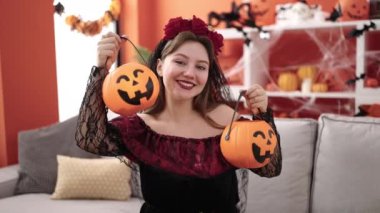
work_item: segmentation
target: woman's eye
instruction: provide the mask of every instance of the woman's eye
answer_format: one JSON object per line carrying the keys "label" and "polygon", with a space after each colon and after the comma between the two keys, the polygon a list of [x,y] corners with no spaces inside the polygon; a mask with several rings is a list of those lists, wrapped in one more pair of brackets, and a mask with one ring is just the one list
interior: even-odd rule
{"label": "woman's eye", "polygon": [[185,63],[182,61],[176,60],[175,63],[180,65],[184,65]]}
{"label": "woman's eye", "polygon": [[197,69],[201,70],[204,71],[202,70],[206,70],[208,69],[204,66],[197,66]]}

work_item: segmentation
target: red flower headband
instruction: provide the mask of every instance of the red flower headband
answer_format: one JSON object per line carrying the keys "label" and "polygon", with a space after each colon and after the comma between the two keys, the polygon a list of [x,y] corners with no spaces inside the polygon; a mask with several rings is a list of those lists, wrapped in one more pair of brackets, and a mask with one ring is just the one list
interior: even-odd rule
{"label": "red flower headband", "polygon": [[167,41],[172,39],[177,36],[180,32],[186,31],[190,31],[196,35],[201,36],[207,36],[213,44],[214,48],[214,52],[216,56],[220,51],[221,53],[221,48],[223,45],[223,36],[220,34],[214,31],[209,30],[209,29],[206,23],[200,19],[195,16],[193,16],[192,20],[184,19],[181,17],[174,18],[170,19],[167,25],[165,25],[164,30],[165,34],[163,38],[163,39]]}

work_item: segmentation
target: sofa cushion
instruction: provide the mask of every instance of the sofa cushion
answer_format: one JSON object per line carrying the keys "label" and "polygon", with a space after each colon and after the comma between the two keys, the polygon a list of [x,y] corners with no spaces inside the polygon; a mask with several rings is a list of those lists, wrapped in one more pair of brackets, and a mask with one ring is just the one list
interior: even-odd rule
{"label": "sofa cushion", "polygon": [[19,177],[15,191],[16,194],[29,193],[52,193],[56,184],[57,174],[57,162],[56,158],[57,154],[86,158],[95,158],[97,156],[82,150],[77,146],[74,138],[77,120],[77,116],[65,121],[45,127],[32,130],[22,131],[18,134],[19,152],[19,165],[20,163]]}
{"label": "sofa cushion", "polygon": [[267,213],[290,212],[305,213],[309,211],[310,190],[314,148],[317,134],[317,121],[309,119],[276,119],[275,123],[279,132],[282,151],[282,172],[278,177],[268,178],[260,177],[250,171],[249,176],[247,206],[247,212],[263,212]]}
{"label": "sofa cushion", "polygon": [[137,198],[131,198],[126,201],[102,200],[51,200],[49,194],[40,193],[36,194],[30,193],[32,194],[25,194],[2,199],[0,199],[0,205],[1,213],[37,213],[49,212],[60,213],[121,213],[119,212],[128,213],[139,213],[142,205],[144,201]]}
{"label": "sofa cushion", "polygon": [[16,185],[18,177],[18,172],[19,166],[18,164],[16,165],[8,166],[0,169],[0,199],[6,197],[13,196],[14,194],[14,189]]}
{"label": "sofa cushion", "polygon": [[319,135],[317,143],[312,196],[312,212],[379,212],[380,210],[380,151],[380,119],[367,117],[350,117],[328,114],[320,115],[319,122]]}
{"label": "sofa cushion", "polygon": [[131,175],[130,168],[123,164],[116,158],[88,159],[69,157],[67,156],[57,155],[58,165],[58,172],[57,183],[51,199],[99,199],[122,200],[126,200],[130,198],[131,192],[129,182]]}

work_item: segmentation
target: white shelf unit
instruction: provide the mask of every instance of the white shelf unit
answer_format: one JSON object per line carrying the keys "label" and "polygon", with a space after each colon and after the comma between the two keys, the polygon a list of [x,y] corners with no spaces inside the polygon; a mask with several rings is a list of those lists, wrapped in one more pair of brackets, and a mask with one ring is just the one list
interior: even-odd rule
{"label": "white shelf unit", "polygon": [[[284,92],[280,91],[276,92],[267,92],[269,97],[300,98],[309,98],[313,99],[318,98],[341,99],[355,99],[355,110],[357,111],[360,104],[367,104],[380,103],[380,88],[365,88],[363,80],[356,81],[355,91],[351,92],[337,92],[315,93],[311,92],[309,93],[301,93],[301,91],[289,92]],[[369,25],[371,21],[376,24],[376,29],[370,29],[373,30],[380,31],[380,20],[364,20],[364,21],[337,22],[307,23],[300,23],[296,25],[276,25],[264,26],[263,30],[270,32],[279,31],[303,30],[314,29],[338,28],[349,27],[362,29],[364,25]],[[238,92],[247,88],[254,83],[258,83],[262,85],[263,80],[260,76],[260,74],[254,74],[253,70],[260,70],[264,66],[268,66],[265,61],[260,61],[260,63],[251,59],[251,52],[254,51],[257,46],[252,40],[250,46],[244,45],[243,49],[244,65],[244,80],[242,86],[231,86],[232,93],[234,97],[238,97]],[[366,38],[364,34],[356,38],[356,76],[359,76],[365,72],[365,68]],[[217,31],[223,35],[225,39],[244,39],[242,33],[232,28],[227,29],[221,29]],[[259,34],[257,29],[250,28],[246,27],[244,30],[250,38],[253,38]]]}

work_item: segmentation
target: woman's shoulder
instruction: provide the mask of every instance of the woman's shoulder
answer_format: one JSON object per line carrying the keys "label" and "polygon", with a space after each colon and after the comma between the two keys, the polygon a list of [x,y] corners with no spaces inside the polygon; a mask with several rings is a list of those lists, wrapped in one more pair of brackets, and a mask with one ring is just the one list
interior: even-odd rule
{"label": "woman's shoulder", "polygon": [[[220,104],[208,113],[207,115],[217,123],[222,125],[225,126],[226,126],[230,123],[234,113],[234,109],[229,106],[225,104]],[[236,113],[234,119],[235,120],[240,116],[238,115],[240,114]]]}

